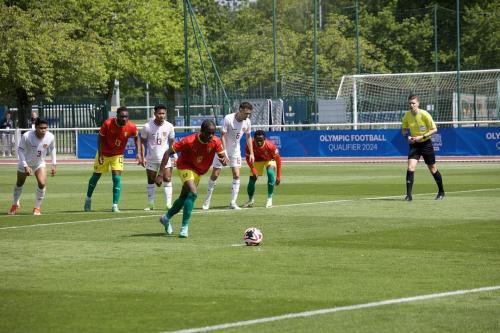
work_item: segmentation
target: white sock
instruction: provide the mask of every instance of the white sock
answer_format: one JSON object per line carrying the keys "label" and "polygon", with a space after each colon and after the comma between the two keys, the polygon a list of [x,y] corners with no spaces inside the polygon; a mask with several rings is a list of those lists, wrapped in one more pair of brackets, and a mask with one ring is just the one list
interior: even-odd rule
{"label": "white sock", "polygon": [[22,193],[23,187],[24,186],[19,187],[16,185],[14,189],[13,196],[13,204],[18,205],[19,207],[20,202],[20,198]]}
{"label": "white sock", "polygon": [[165,182],[164,185],[164,192],[166,204],[167,206],[171,206],[172,204],[172,194],[173,190],[172,183],[171,181],[169,182]]}
{"label": "white sock", "polygon": [[150,205],[154,205],[155,199],[155,184],[147,184],[147,194],[148,204]]}
{"label": "white sock", "polygon": [[36,193],[35,201],[35,205],[34,207],[39,209],[41,205],[42,199],[43,201],[46,192],[46,188],[44,187],[43,189],[37,188]]}
{"label": "white sock", "polygon": [[239,193],[240,185],[240,179],[233,179],[232,184],[232,192],[231,201],[232,203],[236,203],[237,198]]}
{"label": "white sock", "polygon": [[208,183],[207,194],[205,198],[205,202],[210,201],[212,195],[217,183],[217,180],[215,180],[209,179]]}

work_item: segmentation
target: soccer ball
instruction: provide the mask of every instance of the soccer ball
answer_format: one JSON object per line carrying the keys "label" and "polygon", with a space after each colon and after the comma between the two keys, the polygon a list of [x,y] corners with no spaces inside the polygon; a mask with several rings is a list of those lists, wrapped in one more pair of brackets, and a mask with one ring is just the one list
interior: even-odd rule
{"label": "soccer ball", "polygon": [[244,241],[247,246],[255,246],[259,245],[262,241],[263,239],[263,235],[261,231],[257,228],[253,227],[249,227],[251,228],[246,229],[244,233],[243,238]]}

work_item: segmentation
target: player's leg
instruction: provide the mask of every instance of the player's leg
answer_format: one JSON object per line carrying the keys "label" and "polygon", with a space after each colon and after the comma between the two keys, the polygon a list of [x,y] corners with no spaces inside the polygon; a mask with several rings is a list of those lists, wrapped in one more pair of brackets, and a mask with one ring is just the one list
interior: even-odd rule
{"label": "player's leg", "polygon": [[221,172],[223,166],[219,160],[216,155],[214,158],[212,165],[212,172],[208,182],[207,191],[202,207],[202,209],[206,210],[209,209],[212,196],[212,195],[217,183],[217,180]]}
{"label": "player's leg", "polygon": [[407,168],[406,177],[406,194],[405,201],[412,201],[412,191],[414,180],[414,173],[419,159],[421,155],[418,148],[416,144],[410,145],[408,156]]}
{"label": "player's leg", "polygon": [[276,181],[276,170],[274,166],[272,165],[268,165],[266,169],[268,179],[267,188],[267,197],[266,208],[271,208],[272,206],[272,197]]}
{"label": "player's leg", "polygon": [[110,163],[112,175],[113,191],[113,197],[112,212],[120,212],[118,206],[120,199],[122,187],[122,172],[124,168],[124,163],[123,159],[124,159],[123,155],[118,155],[108,158],[110,159]]}
{"label": "player's leg", "polygon": [[159,166],[152,165],[154,164],[148,162],[146,165],[147,187],[147,198],[148,206],[143,210],[151,211],[149,210],[154,210],[155,196],[155,190],[156,186],[155,184],[155,180],[157,173],[158,172],[156,167],[160,167]]}
{"label": "player's leg", "polygon": [[250,177],[249,175],[249,180],[247,188],[248,200],[243,206],[244,208],[248,208],[253,206],[254,202],[254,197],[256,186],[257,177],[253,175],[251,175]]}
{"label": "player's leg", "polygon": [[437,200],[441,200],[443,199],[445,195],[442,178],[441,174],[438,169],[435,162],[435,154],[431,144],[429,144],[430,148],[426,149],[425,154],[423,154],[424,160],[437,185],[438,187],[438,192],[435,199]]}
{"label": "player's leg", "polygon": [[20,199],[25,181],[28,175],[23,171],[19,170],[21,169],[19,168],[23,166],[18,166],[16,184],[13,191],[13,201],[10,209],[9,212],[10,215],[15,215],[20,207]]}
{"label": "player's leg", "polygon": [[[172,178],[172,172],[173,168],[169,165],[167,165],[167,166],[163,171],[163,186],[165,201],[167,209],[171,208],[172,206],[172,197],[173,193]],[[169,163],[171,162],[169,159]]]}
{"label": "player's leg", "polygon": [[33,210],[33,215],[41,215],[41,211],[40,210],[41,204],[45,196],[46,190],[46,167],[44,166],[39,166],[35,171],[35,176],[37,180],[37,184],[38,186],[36,190],[35,197],[35,202]]}
{"label": "player's leg", "polygon": [[100,165],[97,153],[96,154],[93,167],[94,171],[89,180],[88,185],[85,203],[84,206],[84,212],[91,212],[91,199],[98,182],[101,177],[102,173],[107,172],[109,167],[109,162],[105,157],[104,163]]}
{"label": "player's leg", "polygon": [[237,199],[239,194],[240,186],[240,174],[241,162],[241,158],[239,158],[232,161],[231,160],[232,164],[231,166],[232,174],[232,186],[231,197],[230,206],[228,206],[232,209],[241,209],[237,204]]}
{"label": "player's leg", "polygon": [[[190,219],[195,202],[197,198],[197,180],[189,180],[183,184],[182,192],[186,193],[186,198],[184,202],[183,211],[182,224],[180,232],[178,237],[184,238],[188,238],[188,231]],[[198,179],[199,182],[199,178]]]}

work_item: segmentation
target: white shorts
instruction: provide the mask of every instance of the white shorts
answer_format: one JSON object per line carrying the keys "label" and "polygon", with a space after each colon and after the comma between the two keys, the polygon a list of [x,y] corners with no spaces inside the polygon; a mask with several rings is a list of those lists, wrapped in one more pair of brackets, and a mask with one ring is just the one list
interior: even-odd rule
{"label": "white shorts", "polygon": [[[159,170],[161,163],[162,162],[152,162],[146,161],[146,169],[149,170],[157,172]],[[165,168],[170,168],[172,165],[172,161],[170,157],[169,160]]]}
{"label": "white shorts", "polygon": [[[46,167],[46,163],[44,162],[43,162],[33,165],[29,165],[28,163],[28,166],[32,169],[33,173],[37,170],[41,168],[45,168]],[[17,167],[17,171],[23,173],[25,172],[25,168],[22,163],[18,163]]]}
{"label": "white shorts", "polygon": [[[242,163],[242,159],[241,156],[232,156],[234,157],[229,157],[229,162],[228,166],[231,167],[236,167],[241,168]],[[213,168],[219,169],[224,167],[220,161],[219,160],[217,155],[215,155],[214,158],[212,165]]]}

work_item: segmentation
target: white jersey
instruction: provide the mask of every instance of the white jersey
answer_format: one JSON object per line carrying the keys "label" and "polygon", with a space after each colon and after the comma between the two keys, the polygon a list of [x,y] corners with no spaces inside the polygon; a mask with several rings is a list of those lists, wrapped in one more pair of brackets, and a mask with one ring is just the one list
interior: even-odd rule
{"label": "white jersey", "polygon": [[49,151],[52,158],[52,164],[56,164],[56,152],[54,135],[51,132],[47,131],[42,139],[37,138],[35,130],[30,130],[22,135],[18,148],[19,160],[19,166],[23,168],[27,166],[32,167],[46,164],[45,163],[45,157]]}
{"label": "white jersey", "polygon": [[251,123],[249,118],[246,119],[240,122],[238,122],[235,118],[236,113],[232,113],[225,116],[222,127],[222,132],[225,133],[225,147],[227,154],[228,158],[237,157],[241,157],[241,153],[240,142],[244,132],[246,134],[251,134]]}
{"label": "white jersey", "polygon": [[140,133],[141,139],[146,140],[146,146],[147,152],[145,158],[148,162],[159,163],[162,159],[164,154],[169,148],[169,139],[175,139],[175,133],[174,128],[172,124],[164,120],[163,125],[159,126],[154,122],[154,118],[145,124]]}

